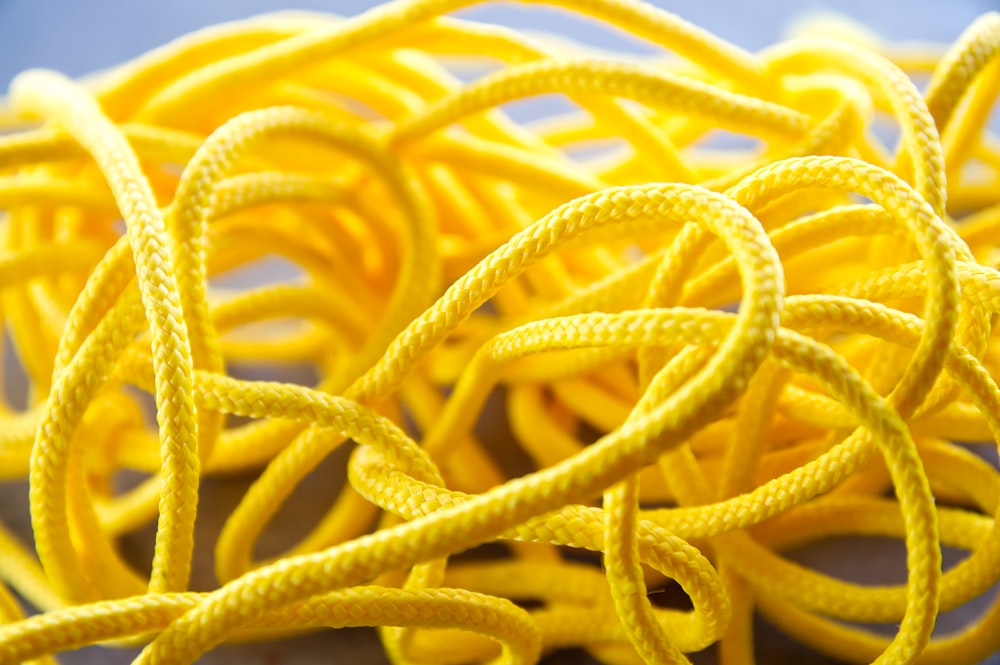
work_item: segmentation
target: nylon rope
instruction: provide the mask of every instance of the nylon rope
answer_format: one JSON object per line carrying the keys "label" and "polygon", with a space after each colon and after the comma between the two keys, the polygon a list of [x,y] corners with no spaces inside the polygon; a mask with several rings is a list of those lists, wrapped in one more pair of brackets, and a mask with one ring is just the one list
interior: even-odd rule
{"label": "nylon rope", "polygon": [[[33,544],[0,523],[0,665],[55,662],[56,654],[90,645],[142,647],[136,665],[186,665],[227,641],[280,639],[307,630],[374,625],[392,663],[533,663],[557,648],[582,648],[604,663],[688,663],[688,654],[715,647],[722,665],[755,663],[754,612],[813,650],[848,662],[974,664],[1000,650],[1000,598],[957,633],[934,632],[937,617],[991,592],[1000,578],[1000,474],[988,451],[1000,440],[1000,340],[991,330],[1000,306],[1000,144],[989,116],[1000,91],[1000,13],[984,14],[948,49],[892,45],[860,31],[803,37],[751,54],[665,11],[631,0],[542,1],[648,41],[660,54],[626,59],[579,44],[449,17],[475,0],[396,0],[351,18],[284,12],[206,28],[84,81],[34,69],[13,80],[0,121],[0,207],[3,211],[0,298],[4,329],[28,384],[27,406],[6,391],[0,407],[0,480],[26,488]],[[790,551],[851,536],[893,538],[905,549],[906,582],[860,585],[796,563]],[[276,556],[259,556],[268,528],[305,479],[338,450],[350,452],[311,530]],[[254,479],[209,544],[196,527],[203,479],[252,472]],[[568,110],[515,122],[510,103],[556,94]],[[197,548],[213,547],[215,588],[192,591]],[[155,532],[146,566],[125,555],[122,537]],[[256,379],[248,366],[278,373],[308,366],[315,384]],[[676,583],[692,609],[660,608],[653,596]],[[492,542],[503,554],[450,558]],[[943,570],[942,546],[965,554]]]}

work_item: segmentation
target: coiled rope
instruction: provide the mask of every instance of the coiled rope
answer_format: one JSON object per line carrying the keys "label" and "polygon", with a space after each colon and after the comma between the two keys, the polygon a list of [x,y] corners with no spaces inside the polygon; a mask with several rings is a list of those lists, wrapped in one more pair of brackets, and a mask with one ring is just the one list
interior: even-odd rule
{"label": "coiled rope", "polygon": [[[1000,14],[986,14],[943,54],[818,39],[789,41],[754,56],[652,6],[628,0],[551,1],[614,26],[681,57],[625,61],[446,16],[473,0],[400,0],[348,19],[286,13],[208,28],[82,84],[45,70],[25,72],[9,88],[8,133],[0,137],[0,206],[6,211],[0,273],[3,320],[31,389],[25,410],[5,399],[0,416],[0,479],[28,481],[34,549],[0,526],[0,664],[52,661],[53,654],[87,645],[144,645],[136,664],[191,663],[225,640],[270,639],[322,627],[377,626],[393,663],[533,663],[550,650],[581,646],[606,663],[678,663],[715,643],[722,664],[753,663],[753,611],[820,652],[851,662],[972,664],[1000,650],[1000,600],[957,634],[932,634],[937,616],[987,593],[1000,578],[1000,472],[975,450],[1000,441],[1000,340],[991,333],[1000,302],[1000,141],[989,129],[990,108],[1000,94]],[[907,582],[863,587],[799,565],[782,554],[798,545],[846,535],[893,537],[905,543]],[[265,528],[305,477],[346,442],[353,442],[342,491],[309,534],[280,557],[255,558]],[[263,469],[222,526],[214,552],[217,589],[189,592],[200,483],[205,476]],[[515,123],[497,107],[553,92],[567,96],[576,110],[535,123]],[[295,278],[232,290],[219,278],[277,255],[300,270]],[[235,378],[243,362],[314,366],[316,386]],[[118,539],[154,522],[156,538],[148,576],[123,556]],[[483,421],[508,426],[526,467],[512,471],[506,453],[483,442]],[[690,611],[657,608],[649,595],[672,580],[690,597]],[[504,543],[507,555],[449,562],[449,557],[487,543]],[[888,118],[900,131],[896,147],[872,127]],[[601,553],[602,569],[565,555],[575,549]],[[942,572],[942,545],[969,553]],[[463,83],[455,63],[490,71]],[[142,393],[154,398],[156,423],[146,422]],[[121,472],[141,473],[137,486],[121,489]],[[750,137],[718,147],[719,131]],[[892,636],[860,624],[894,624]],[[39,611],[24,617],[17,596]],[[922,95],[911,76],[930,80]]]}

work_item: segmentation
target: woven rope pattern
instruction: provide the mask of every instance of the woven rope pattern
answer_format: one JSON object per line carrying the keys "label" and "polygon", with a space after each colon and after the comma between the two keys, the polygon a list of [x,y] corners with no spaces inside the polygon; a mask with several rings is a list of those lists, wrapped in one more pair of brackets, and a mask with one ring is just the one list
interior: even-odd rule
{"label": "woven rope pattern", "polygon": [[[393,663],[535,663],[549,650],[580,646],[608,664],[689,662],[686,655],[716,645],[723,665],[753,663],[753,610],[811,648],[851,662],[974,664],[1000,649],[1000,599],[961,633],[932,635],[937,615],[985,594],[1000,578],[1000,472],[972,450],[1000,441],[1000,352],[991,326],[1000,309],[1000,144],[988,128],[991,106],[1000,94],[1000,14],[985,14],[949,49],[926,53],[812,37],[749,54],[670,14],[631,0],[551,1],[631,33],[677,56],[623,62],[579,47],[447,17],[472,0],[397,0],[351,19],[283,13],[202,30],[81,84],[49,71],[26,71],[11,84],[0,142],[0,206],[5,212],[0,274],[2,318],[30,385],[27,408],[0,411],[0,480],[28,479],[34,551],[0,524],[0,664],[51,663],[56,653],[92,644],[143,645],[137,665],[188,664],[226,640],[275,639],[306,629],[376,625]],[[782,554],[799,545],[845,535],[892,537],[905,543],[907,582],[862,587],[798,565]],[[257,560],[254,553],[267,525],[310,470],[347,444],[352,448],[341,491],[310,534],[278,558]],[[209,475],[261,470],[223,526],[214,551],[216,590],[189,592],[200,482]],[[475,432],[484,416],[504,418],[531,468],[513,475]],[[244,289],[224,288],[216,278],[276,255],[300,270],[298,278]],[[313,365],[321,378],[314,387],[235,378],[234,365]],[[515,123],[499,106],[552,92],[566,96],[575,110],[531,123]],[[155,522],[156,540],[148,578],[123,559],[117,539]],[[690,597],[692,611],[660,609],[649,597],[672,579]],[[508,557],[450,563],[448,557],[494,541],[506,544]],[[942,544],[969,552],[963,562],[942,572]],[[569,548],[601,553],[601,569],[563,555]],[[121,492],[115,481],[123,471],[143,473],[141,484]],[[898,146],[873,128],[887,119],[899,130]],[[156,423],[144,418],[140,391],[155,401]],[[453,69],[471,66],[488,73],[459,79]],[[718,146],[719,131],[750,138]],[[857,624],[893,624],[891,637]],[[18,597],[39,611],[25,618]]]}

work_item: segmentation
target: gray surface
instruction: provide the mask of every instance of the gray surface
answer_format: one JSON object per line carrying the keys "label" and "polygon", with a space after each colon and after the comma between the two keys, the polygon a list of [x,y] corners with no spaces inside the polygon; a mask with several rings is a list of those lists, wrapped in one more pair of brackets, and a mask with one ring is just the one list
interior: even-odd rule
{"label": "gray surface", "polygon": [[[160,3],[122,0],[0,0],[0,90],[22,68],[45,66],[76,76],[112,65],[170,39],[207,24],[287,7],[282,3],[265,0],[182,0]],[[861,0],[827,2],[786,0],[766,2],[712,0],[699,2],[655,2],[727,39],[754,50],[779,40],[787,21],[803,11],[832,9],[853,17],[895,40],[952,41],[977,15],[1000,6],[991,0],[892,2]],[[350,662],[364,664],[385,662],[371,630],[349,630],[312,635],[281,644],[223,646],[200,662],[261,664]],[[899,581],[905,568],[898,546],[856,539],[804,549],[795,555],[802,562],[863,583]],[[569,35],[585,42],[620,49],[646,49],[617,34],[545,8],[526,8],[496,3],[459,12],[460,16]],[[208,562],[220,516],[227,514],[246,488],[249,478],[208,481],[202,491],[203,514],[199,522],[198,556],[201,562],[194,584],[202,589],[213,585]],[[313,474],[300,496],[305,499],[284,510],[269,532],[272,544],[291,541],[312,523],[306,503],[321,503],[331,492],[321,473]],[[763,624],[758,634],[758,656],[761,663],[834,662],[808,654]],[[0,517],[26,537],[30,534],[24,502],[25,485],[0,483]],[[128,663],[134,653],[88,649],[63,657],[66,663]],[[369,1],[311,0],[296,3],[296,7],[351,14],[374,4]],[[137,563],[150,560],[151,534],[149,530],[125,538],[123,548]],[[941,621],[943,629],[953,629],[981,610],[986,598],[947,615]],[[547,663],[579,663],[590,662],[577,651],[548,658]],[[329,475],[338,475],[335,466],[327,466]],[[697,662],[712,662],[710,653]],[[989,661],[1000,664],[1000,656]]]}

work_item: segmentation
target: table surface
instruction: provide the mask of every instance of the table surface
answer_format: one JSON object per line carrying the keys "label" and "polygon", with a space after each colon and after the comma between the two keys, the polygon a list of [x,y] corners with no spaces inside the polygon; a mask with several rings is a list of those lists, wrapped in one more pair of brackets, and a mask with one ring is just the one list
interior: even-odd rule
{"label": "table surface", "polygon": [[[50,67],[75,76],[108,67],[190,31],[214,23],[288,7],[273,0],[174,0],[170,2],[137,2],[130,0],[90,0],[81,3],[62,0],[0,0],[0,87],[18,72],[29,67]],[[1000,0],[922,1],[915,2],[856,0],[781,0],[770,2],[747,0],[664,1],[653,2],[729,40],[750,49],[759,49],[783,37],[789,22],[807,12],[834,11],[858,20],[892,40],[952,42],[977,15],[1000,8]],[[215,665],[238,663],[267,665],[328,663],[346,660],[361,665],[387,663],[374,632],[365,628],[318,633],[280,643],[223,646],[199,661]],[[793,552],[793,559],[858,583],[899,583],[905,580],[904,554],[900,543],[868,539],[847,539]],[[457,16],[535,30],[548,31],[614,49],[639,51],[644,47],[615,33],[551,9],[494,3],[461,11]],[[231,511],[250,482],[250,477],[206,480],[201,493],[194,588],[213,588],[211,550],[221,519]],[[344,459],[331,459],[319,473],[312,474],[301,491],[269,529],[267,545],[277,551],[306,532],[315,517],[305,506],[321,504],[337,490],[322,479],[338,473]],[[836,662],[811,654],[758,619],[757,654],[759,662],[776,664],[806,662],[822,665]],[[0,519],[23,538],[31,539],[23,483],[0,484]],[[69,665],[129,663],[135,652],[88,648],[61,657]],[[350,15],[376,4],[368,0],[298,0],[296,8]],[[940,617],[938,630],[949,633],[984,610],[996,589],[985,597]],[[126,555],[137,562],[151,560],[152,530],[130,534],[121,544]],[[593,663],[580,651],[549,655],[546,665]],[[695,655],[695,662],[704,665],[716,662],[711,652]],[[946,566],[960,559],[957,552],[945,551]],[[1000,653],[986,662],[1000,665]]]}

